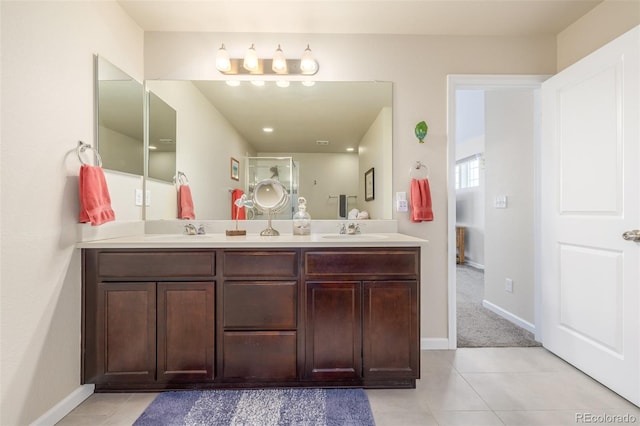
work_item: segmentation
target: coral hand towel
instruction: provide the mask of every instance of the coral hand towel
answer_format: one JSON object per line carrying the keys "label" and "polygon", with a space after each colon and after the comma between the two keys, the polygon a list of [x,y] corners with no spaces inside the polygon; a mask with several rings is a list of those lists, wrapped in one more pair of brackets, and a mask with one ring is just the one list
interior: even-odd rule
{"label": "coral hand towel", "polygon": [[411,211],[411,222],[432,221],[433,219],[433,214],[430,188],[428,179],[412,179],[411,184],[411,197],[410,201]]}
{"label": "coral hand towel", "polygon": [[234,189],[232,192],[232,201],[231,205],[232,211],[232,220],[246,220],[245,206],[239,207],[234,203],[241,198],[244,193],[241,189]]}
{"label": "coral hand towel", "polygon": [[111,206],[111,201],[104,173],[101,167],[96,166],[82,165],[79,174],[79,192],[80,208],[79,221],[82,223],[90,222],[92,226],[97,226],[107,222],[115,220],[115,214]]}
{"label": "coral hand towel", "polygon": [[178,192],[178,219],[195,219],[195,215],[192,197],[189,185],[180,185]]}

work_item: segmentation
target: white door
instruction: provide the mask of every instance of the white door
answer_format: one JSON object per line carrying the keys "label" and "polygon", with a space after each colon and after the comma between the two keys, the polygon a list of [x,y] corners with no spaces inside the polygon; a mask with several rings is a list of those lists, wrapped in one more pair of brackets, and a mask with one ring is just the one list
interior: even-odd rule
{"label": "white door", "polygon": [[640,229],[640,131],[640,68],[639,63],[640,27],[637,27],[542,84],[541,228],[542,343],[545,347],[635,404],[640,404],[640,243],[624,240],[621,235],[626,231]]}

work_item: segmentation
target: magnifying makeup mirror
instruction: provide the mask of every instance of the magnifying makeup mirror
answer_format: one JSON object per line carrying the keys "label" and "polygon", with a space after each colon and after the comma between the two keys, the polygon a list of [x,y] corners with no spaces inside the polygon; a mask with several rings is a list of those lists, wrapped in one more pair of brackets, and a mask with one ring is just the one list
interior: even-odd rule
{"label": "magnifying makeup mirror", "polygon": [[268,227],[259,234],[262,236],[276,236],[280,235],[278,231],[273,228],[271,222],[273,213],[277,213],[284,209],[288,203],[289,199],[289,196],[286,189],[278,180],[270,179],[266,179],[259,182],[255,187],[253,194],[253,200],[256,207],[267,214],[268,218]]}

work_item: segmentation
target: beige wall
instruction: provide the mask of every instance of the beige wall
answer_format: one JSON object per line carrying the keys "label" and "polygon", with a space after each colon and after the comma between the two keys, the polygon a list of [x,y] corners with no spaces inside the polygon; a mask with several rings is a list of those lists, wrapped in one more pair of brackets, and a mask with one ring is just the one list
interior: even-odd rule
{"label": "beige wall", "polygon": [[[341,80],[349,81],[376,80],[393,82],[393,172],[392,194],[401,191],[409,192],[409,168],[417,159],[429,166],[435,221],[411,224],[408,213],[393,213],[399,222],[399,231],[429,240],[423,265],[427,278],[422,287],[421,302],[422,313],[421,334],[423,339],[435,339],[441,342],[447,335],[447,143],[446,130],[447,98],[446,81],[448,74],[552,74],[556,68],[555,36],[525,38],[412,36],[344,35],[173,33],[149,32],[145,34],[145,79],[224,79],[215,69],[215,48],[224,42],[232,57],[241,56],[247,46],[254,42],[260,55],[271,55],[270,47],[279,43],[287,47],[287,51],[303,51],[306,44],[310,44],[320,64],[317,79],[322,81]],[[415,124],[424,119],[430,127],[424,144],[419,144],[414,134]]]}
{"label": "beige wall", "polygon": [[[535,97],[533,89],[513,89],[509,90],[489,90],[485,92],[485,178],[484,300],[496,307],[532,325],[534,321],[534,195],[534,149]],[[507,196],[507,208],[499,209],[494,206],[496,196]],[[505,292],[505,281],[508,277],[513,280],[513,292]]]}
{"label": "beige wall", "polygon": [[115,2],[19,2],[1,1],[2,81],[2,190],[1,275],[0,318],[1,336],[0,385],[0,425],[28,425],[80,387],[80,327],[81,305],[80,261],[79,251],[74,248],[78,215],[77,182],[79,163],[75,150],[78,139],[94,144],[93,54],[100,53],[138,80],[143,79],[143,33]]}
{"label": "beige wall", "polygon": [[[385,107],[380,112],[368,130],[360,141],[358,149],[359,169],[357,208],[362,211],[367,211],[371,219],[387,219],[393,217],[392,208],[392,172],[391,168],[392,148],[392,109]],[[365,193],[364,173],[372,168],[374,169],[374,199],[366,202]]]}
{"label": "beige wall", "polygon": [[594,51],[636,26],[640,24],[640,0],[606,0],[557,35],[557,71],[561,70]]}

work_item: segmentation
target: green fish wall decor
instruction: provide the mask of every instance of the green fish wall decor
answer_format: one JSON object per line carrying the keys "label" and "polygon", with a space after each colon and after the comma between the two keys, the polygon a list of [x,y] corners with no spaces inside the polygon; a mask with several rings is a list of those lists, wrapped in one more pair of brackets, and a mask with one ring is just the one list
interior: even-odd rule
{"label": "green fish wall decor", "polygon": [[415,130],[415,134],[419,141],[419,143],[424,143],[424,139],[426,136],[428,131],[428,127],[425,121],[421,121],[416,125]]}

